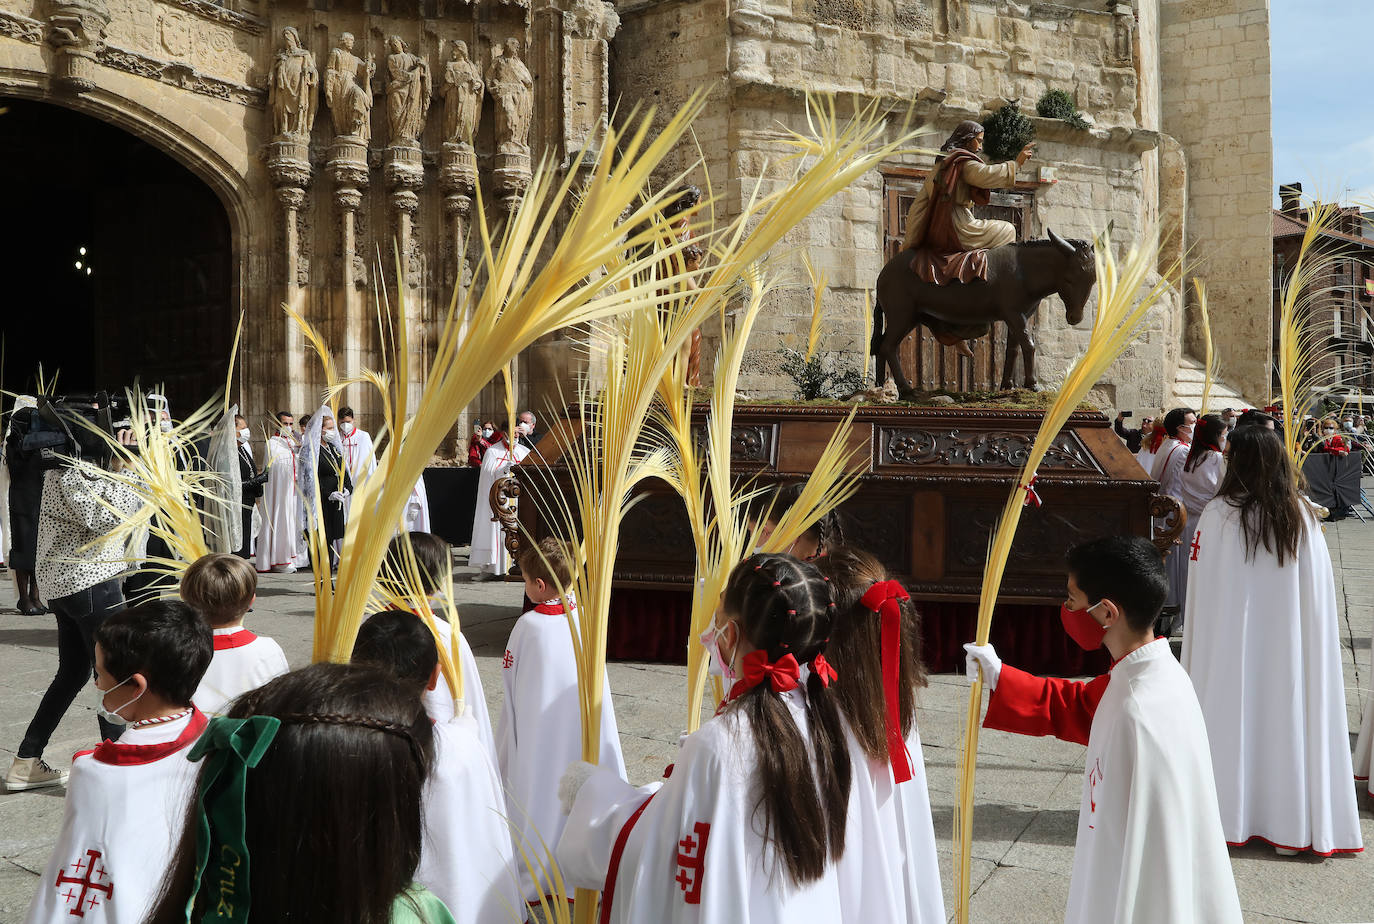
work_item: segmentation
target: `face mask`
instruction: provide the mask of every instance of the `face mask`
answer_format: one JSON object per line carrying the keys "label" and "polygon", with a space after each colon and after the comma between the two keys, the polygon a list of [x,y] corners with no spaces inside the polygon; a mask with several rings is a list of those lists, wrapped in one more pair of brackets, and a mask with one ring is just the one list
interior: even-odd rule
{"label": "face mask", "polygon": [[347,421],[340,424],[339,429],[344,436],[349,436],[354,432],[355,428],[353,423]]}
{"label": "face mask", "polygon": [[1081,610],[1070,610],[1067,604],[1061,604],[1061,621],[1066,632],[1084,650],[1091,651],[1101,647],[1106,629],[1092,618],[1090,611],[1104,601],[1098,603]]}
{"label": "face mask", "polygon": [[484,428],[481,432],[482,437],[485,439],[490,439],[494,432],[492,428]]}
{"label": "face mask", "polygon": [[160,420],[160,428],[162,432],[170,432],[173,427],[173,423],[169,420]]}
{"label": "face mask", "polygon": [[713,625],[699,635],[699,640],[708,653],[710,660],[708,670],[710,674],[721,677],[727,682],[733,682],[737,675],[732,665],[726,662],[721,653],[719,645],[720,628]]}
{"label": "face mask", "polygon": [[1185,425],[1179,428],[1178,433],[1178,441],[1185,443],[1190,443],[1193,435],[1193,427]]}
{"label": "face mask", "polygon": [[1328,436],[1332,435],[1336,432],[1334,428],[1325,428],[1323,432]]}
{"label": "face mask", "polygon": [[244,428],[237,431],[238,438],[241,442],[246,443],[250,442],[251,433],[250,429]]}
{"label": "face mask", "polygon": [[521,421],[517,427],[517,432],[521,435],[527,435],[532,431],[532,427],[526,422]]}
{"label": "face mask", "polygon": [[292,428],[288,425],[284,425],[279,428],[279,435],[284,438],[291,439],[293,435]]}
{"label": "face mask", "polygon": [[100,718],[113,725],[124,726],[128,724],[128,720],[119,714],[121,710],[131,705],[139,699],[147,689],[139,693],[133,698],[129,700],[115,710],[109,710],[104,707],[104,698],[118,688],[131,680],[131,676],[108,690],[96,689],[102,694],[97,706],[97,712]]}

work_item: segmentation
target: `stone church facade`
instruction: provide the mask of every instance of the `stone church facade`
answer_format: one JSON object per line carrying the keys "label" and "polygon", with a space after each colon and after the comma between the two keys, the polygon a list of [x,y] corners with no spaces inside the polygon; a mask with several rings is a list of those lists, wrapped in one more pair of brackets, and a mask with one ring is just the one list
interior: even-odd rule
{"label": "stone church facade", "polygon": [[[1249,397],[1262,400],[1268,378],[1270,172],[1267,0],[1154,0],[1015,2],[1008,0],[639,0],[307,0],[0,0],[0,98],[43,101],[115,125],[187,166],[223,203],[231,234],[229,312],[244,319],[237,398],[251,414],[312,406],[323,383],[318,364],[280,307],[292,302],[326,334],[346,376],[381,362],[373,301],[379,287],[395,298],[399,278],[410,312],[410,380],[421,383],[433,332],[466,272],[460,248],[479,193],[493,217],[518,201],[542,155],[559,170],[587,143],[595,147],[610,113],[647,102],[669,111],[699,85],[709,89],[708,109],[674,168],[703,151],[711,186],[735,212],[756,176],[775,184],[779,131],[804,126],[804,90],[835,90],[843,107],[877,99],[895,129],[911,103],[932,148],[954,124],[1016,99],[1029,111],[1047,88],[1067,89],[1094,124],[1087,132],[1037,117],[1038,155],[993,204],[1027,236],[1089,237],[1111,222],[1124,241],[1161,216],[1174,229],[1165,252],[1189,251],[1191,269],[1207,279],[1224,373]],[[838,363],[860,363],[863,299],[933,158],[915,151],[876,171],[828,204],[792,236],[830,276],[824,349]],[[1139,409],[1167,402],[1180,357],[1196,338],[1195,323],[1180,296],[1157,309],[1149,330],[1114,368],[1098,394],[1104,404]],[[748,361],[743,388],[756,395],[787,395],[776,344],[793,344],[812,299],[799,285],[776,295]],[[521,404],[541,409],[576,373],[578,352],[558,335],[527,349],[517,368]],[[1086,340],[1051,299],[1037,321],[1043,379],[1050,381]],[[972,385],[980,373],[916,337],[908,351],[930,384]],[[468,412],[494,414],[502,404],[494,386]],[[359,388],[344,397],[366,418],[377,408]]]}

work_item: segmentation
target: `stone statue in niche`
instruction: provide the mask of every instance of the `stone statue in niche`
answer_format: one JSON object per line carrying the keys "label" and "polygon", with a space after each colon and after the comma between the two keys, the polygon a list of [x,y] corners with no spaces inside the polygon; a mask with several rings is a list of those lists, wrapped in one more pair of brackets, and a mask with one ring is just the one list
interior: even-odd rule
{"label": "stone statue in niche", "polygon": [[1134,63],[1134,47],[1135,13],[1132,0],[1112,0],[1109,5],[1113,14],[1114,36],[1114,45],[1113,52],[1116,63],[1122,66],[1128,66]]}
{"label": "stone statue in niche", "polygon": [[389,144],[393,146],[414,147],[423,128],[432,96],[432,80],[428,63],[420,56],[408,52],[405,42],[398,35],[388,38],[389,54],[387,60],[388,75],[387,92],[389,132]]}
{"label": "stone statue in niche", "polygon": [[340,37],[338,45],[330,52],[326,70],[325,99],[331,111],[333,127],[336,135],[353,137],[366,144],[370,137],[370,119],[373,100],[370,82],[375,70],[375,63],[371,54],[364,60],[353,53],[354,35],[345,31]]}
{"label": "stone statue in niche", "polygon": [[479,123],[484,85],[480,70],[469,58],[466,43],[456,40],[450,47],[450,59],[445,65],[441,92],[445,100],[443,130],[443,143],[460,143],[471,147]]}
{"label": "stone statue in niche", "polygon": [[487,88],[495,103],[495,129],[498,153],[528,155],[530,151],[528,138],[533,106],[533,81],[529,70],[520,59],[520,41],[511,37],[503,44],[504,53],[493,60],[487,72]]}
{"label": "stone statue in niche", "polygon": [[301,44],[298,32],[293,26],[282,30],[283,48],[278,51],[269,77],[268,102],[273,117],[274,135],[308,136],[313,126],[317,108],[317,91],[319,78],[313,57]]}

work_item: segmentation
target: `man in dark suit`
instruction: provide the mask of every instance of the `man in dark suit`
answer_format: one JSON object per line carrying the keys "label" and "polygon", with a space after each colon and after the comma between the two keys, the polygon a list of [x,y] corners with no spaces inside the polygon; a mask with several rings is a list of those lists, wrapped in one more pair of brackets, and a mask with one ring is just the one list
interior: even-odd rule
{"label": "man in dark suit", "polygon": [[252,554],[252,512],[258,498],[262,496],[267,475],[265,471],[259,472],[256,467],[250,444],[251,431],[245,418],[236,414],[235,421],[241,484],[242,547],[234,553],[242,558],[249,558]]}

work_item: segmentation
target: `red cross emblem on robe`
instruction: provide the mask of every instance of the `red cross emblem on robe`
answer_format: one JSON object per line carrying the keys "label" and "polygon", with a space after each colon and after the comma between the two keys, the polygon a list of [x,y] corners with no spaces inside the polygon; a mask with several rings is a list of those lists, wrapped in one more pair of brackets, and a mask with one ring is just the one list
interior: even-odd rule
{"label": "red cross emblem on robe", "polygon": [[1199,529],[1195,534],[1192,542],[1190,546],[1191,552],[1191,561],[1198,561],[1198,556],[1200,549],[1200,539],[1201,533]]}
{"label": "red cross emblem on robe", "polygon": [[677,856],[677,871],[675,880],[683,893],[683,900],[685,904],[699,905],[701,901],[701,892],[704,869],[704,859],[710,827],[709,823],[695,822],[694,832],[679,841]]}
{"label": "red cross emblem on robe", "polygon": [[502,661],[502,665],[504,669],[509,669],[513,666],[514,660],[513,656],[507,648]]}
{"label": "red cross emblem on robe", "polygon": [[101,859],[102,853],[96,850],[86,850],[85,855],[70,865],[73,875],[68,875],[65,870],[58,874],[55,885],[60,892],[63,886],[67,886],[66,892],[61,892],[61,897],[68,906],[68,915],[82,917],[100,904],[101,895],[106,899],[112,898],[113,884],[108,877]]}

